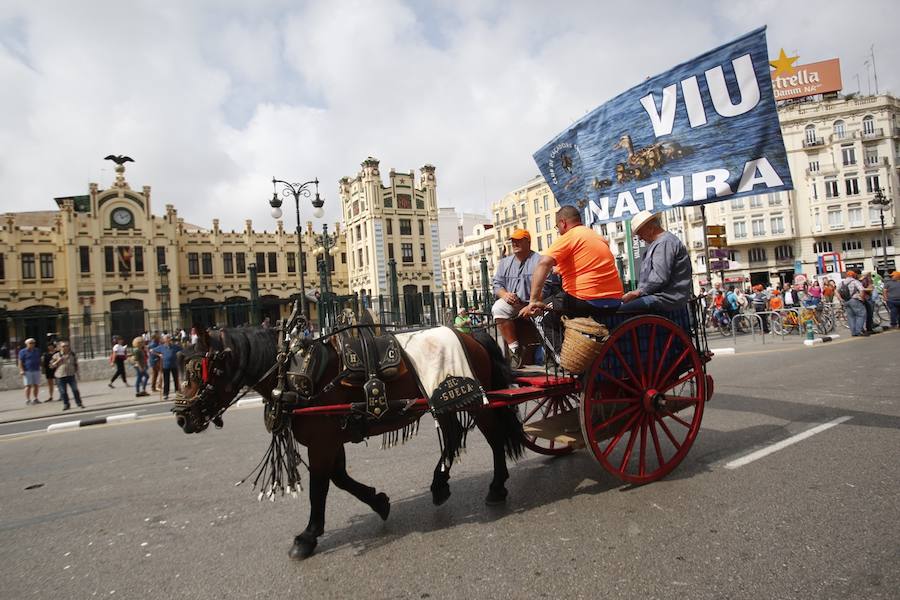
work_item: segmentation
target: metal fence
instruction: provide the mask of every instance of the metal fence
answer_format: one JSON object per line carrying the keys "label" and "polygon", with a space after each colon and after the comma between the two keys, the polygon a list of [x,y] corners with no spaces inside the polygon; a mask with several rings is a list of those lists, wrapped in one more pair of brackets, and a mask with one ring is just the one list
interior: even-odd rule
{"label": "metal fence", "polygon": [[[88,359],[109,353],[114,336],[122,336],[129,344],[132,338],[145,332],[176,333],[183,329],[189,333],[191,328],[230,327],[261,324],[265,321],[273,325],[290,312],[290,300],[279,302],[186,304],[171,310],[126,310],[93,314],[89,312],[71,315],[65,310],[22,311],[12,315],[0,315],[0,360],[14,361],[17,349],[29,338],[35,338],[40,348],[45,349],[50,341],[68,338],[74,351]],[[316,302],[309,302],[311,328],[316,331],[333,326],[341,312],[348,309],[358,316],[366,309],[381,323],[403,326],[425,326],[452,323],[460,307],[472,309],[476,320],[487,322],[493,300],[479,290],[432,293],[423,292],[376,296],[326,294]]]}

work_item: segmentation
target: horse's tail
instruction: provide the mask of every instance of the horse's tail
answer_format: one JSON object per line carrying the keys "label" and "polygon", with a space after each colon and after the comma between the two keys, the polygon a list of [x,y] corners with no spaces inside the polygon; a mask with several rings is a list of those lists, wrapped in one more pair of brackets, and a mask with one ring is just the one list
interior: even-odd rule
{"label": "horse's tail", "polygon": [[512,370],[503,355],[497,343],[485,330],[475,330],[472,334],[473,338],[485,349],[489,356],[491,367],[491,377],[492,389],[500,389],[509,387],[513,380]]}
{"label": "horse's tail", "polygon": [[[516,406],[509,406],[492,410],[496,418],[497,430],[497,435],[503,440],[506,456],[511,459],[518,459],[523,455],[525,447],[525,437],[521,421]],[[491,364],[492,380],[493,389],[501,389],[509,386],[513,381],[513,375],[512,370],[502,353],[499,346],[493,338],[484,330],[475,330],[472,335],[485,349],[489,356]]]}
{"label": "horse's tail", "polygon": [[519,413],[517,407],[513,406],[508,406],[494,410],[497,419],[498,435],[502,437],[506,456],[511,459],[518,459],[523,456],[525,447],[525,436],[522,423],[519,417]]}

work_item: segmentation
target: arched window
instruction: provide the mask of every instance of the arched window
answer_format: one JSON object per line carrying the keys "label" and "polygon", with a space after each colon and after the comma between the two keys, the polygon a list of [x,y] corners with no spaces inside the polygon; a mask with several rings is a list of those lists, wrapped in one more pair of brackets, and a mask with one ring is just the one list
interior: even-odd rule
{"label": "arched window", "polygon": [[814,125],[811,124],[806,126],[805,131],[805,138],[807,145],[811,145],[816,143],[816,129]]}
{"label": "arched window", "polygon": [[846,131],[845,122],[842,120],[838,120],[833,123],[834,133],[835,139],[842,139],[846,137]]}
{"label": "arched window", "polygon": [[862,122],[863,126],[862,130],[864,135],[871,135],[875,133],[875,123],[873,115],[868,115],[864,117]]}

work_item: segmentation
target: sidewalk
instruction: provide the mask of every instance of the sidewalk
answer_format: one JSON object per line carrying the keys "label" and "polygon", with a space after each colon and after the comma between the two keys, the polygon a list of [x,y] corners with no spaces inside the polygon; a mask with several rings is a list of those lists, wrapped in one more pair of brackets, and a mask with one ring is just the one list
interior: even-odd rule
{"label": "sidewalk", "polygon": [[[96,411],[157,403],[162,401],[161,393],[153,393],[149,396],[136,397],[133,386],[126,387],[120,382],[116,382],[114,390],[107,387],[107,380],[79,382],[79,389],[85,409],[78,408],[70,391],[70,410],[64,412],[58,388],[54,390],[54,402],[47,402],[48,396],[46,382],[40,388],[40,405],[26,405],[24,389],[0,391],[0,423],[26,420],[59,415],[72,415],[73,419],[84,418],[80,415],[90,414]],[[170,402],[174,397],[174,390],[170,394]],[[131,378],[128,383],[134,383]]]}

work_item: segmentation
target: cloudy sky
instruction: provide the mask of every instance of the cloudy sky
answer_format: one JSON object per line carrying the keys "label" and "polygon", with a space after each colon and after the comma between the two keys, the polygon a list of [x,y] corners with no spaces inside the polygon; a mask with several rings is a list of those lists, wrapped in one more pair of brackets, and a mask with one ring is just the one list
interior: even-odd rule
{"label": "cloudy sky", "polygon": [[240,228],[251,217],[257,230],[274,227],[268,208],[272,176],[297,181],[320,178],[329,220],[338,219],[337,179],[357,172],[366,156],[379,157],[385,176],[391,167],[404,172],[432,162],[437,168],[439,204],[479,212],[538,172],[531,153],[586,112],[646,78],[765,24],[772,58],[782,46],[802,63],[840,57],[845,91],[869,90],[865,61],[873,43],[880,90],[900,91],[900,47],[896,35],[900,6],[895,0],[873,0],[850,7],[846,2],[801,3],[766,0],[750,2],[456,1],[138,0],[2,0],[0,12],[0,212],[55,208],[52,197],[86,193],[89,181],[106,187],[114,180],[113,164],[101,159],[110,153],[131,155],[127,176],[132,187],[153,186],[153,212],[161,214],[165,203],[173,203],[187,220],[206,227],[217,216],[225,228]]}

